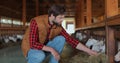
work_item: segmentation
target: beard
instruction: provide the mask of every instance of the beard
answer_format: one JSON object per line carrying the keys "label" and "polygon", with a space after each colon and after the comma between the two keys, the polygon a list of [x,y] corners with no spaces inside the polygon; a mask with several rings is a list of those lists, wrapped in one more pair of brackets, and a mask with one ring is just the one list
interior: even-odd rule
{"label": "beard", "polygon": [[52,21],[53,23],[53,25],[60,26],[62,25],[54,21]]}

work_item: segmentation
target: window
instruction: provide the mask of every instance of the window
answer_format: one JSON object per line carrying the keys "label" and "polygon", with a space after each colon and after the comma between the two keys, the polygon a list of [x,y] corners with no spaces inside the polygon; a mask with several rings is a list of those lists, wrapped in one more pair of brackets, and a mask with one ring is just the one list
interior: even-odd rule
{"label": "window", "polygon": [[13,25],[22,25],[22,22],[19,20],[13,20]]}
{"label": "window", "polygon": [[26,22],[26,26],[29,26],[31,24],[28,22]]}
{"label": "window", "polygon": [[73,22],[67,22],[66,25],[66,31],[70,34],[74,33],[75,31],[75,24],[74,26]]}
{"label": "window", "polygon": [[10,18],[2,17],[1,19],[1,23],[8,24],[12,24],[12,20]]}

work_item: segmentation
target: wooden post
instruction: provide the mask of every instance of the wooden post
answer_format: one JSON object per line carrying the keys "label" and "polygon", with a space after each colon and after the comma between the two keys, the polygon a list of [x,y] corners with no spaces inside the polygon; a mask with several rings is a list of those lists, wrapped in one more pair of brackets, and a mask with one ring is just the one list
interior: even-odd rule
{"label": "wooden post", "polygon": [[118,0],[105,0],[105,8],[106,6],[105,11],[106,17],[108,18],[112,16],[118,15]]}
{"label": "wooden post", "polygon": [[47,9],[45,8],[42,9],[44,15],[45,14],[46,14],[45,10]]}
{"label": "wooden post", "polygon": [[[108,57],[108,63],[114,63],[114,57],[116,49],[115,48],[115,39],[114,38],[115,30],[109,27],[107,23],[106,24],[106,40],[107,44],[106,42],[107,46],[107,50],[106,50]],[[106,19],[109,18],[118,14],[118,0],[105,0],[105,15]]]}
{"label": "wooden post", "polygon": [[36,16],[40,15],[39,14],[39,0],[35,0],[36,4],[35,2],[36,6]]}
{"label": "wooden post", "polygon": [[26,0],[22,0],[23,5],[22,6],[22,17],[23,25],[25,28],[26,18]]}
{"label": "wooden post", "polygon": [[12,23],[12,28],[13,26],[13,18],[11,19]]}
{"label": "wooden post", "polygon": [[85,12],[85,4],[84,0],[82,0],[81,5],[81,26],[84,27],[86,25],[85,20],[86,13]]}
{"label": "wooden post", "polygon": [[106,50],[108,57],[108,63],[114,63],[114,60],[115,50],[116,52],[115,47],[115,41],[114,36],[115,32],[114,34],[114,29],[110,28],[111,27],[106,26],[106,40],[107,44],[106,42],[107,46],[107,52]]}
{"label": "wooden post", "polygon": [[0,28],[1,26],[1,15],[0,17]]}
{"label": "wooden post", "polygon": [[83,26],[84,26],[84,0],[78,0],[76,6],[76,15],[75,20],[76,18],[75,23],[75,28],[79,28]]}
{"label": "wooden post", "polygon": [[91,8],[92,4],[91,6],[92,0],[86,0],[87,3],[86,6],[87,4],[86,8],[87,6],[86,11],[87,9],[86,16],[86,24],[88,25],[92,24],[92,12]]}

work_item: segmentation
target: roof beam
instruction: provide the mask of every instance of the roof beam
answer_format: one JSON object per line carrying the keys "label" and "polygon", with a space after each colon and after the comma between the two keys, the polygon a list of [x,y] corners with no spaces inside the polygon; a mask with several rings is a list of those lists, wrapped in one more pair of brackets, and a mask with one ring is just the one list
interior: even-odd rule
{"label": "roof beam", "polygon": [[56,4],[60,4],[60,1],[58,0],[54,0]]}
{"label": "roof beam", "polygon": [[21,14],[22,13],[18,11],[8,7],[0,5],[0,8],[2,8],[15,13],[17,14]]}

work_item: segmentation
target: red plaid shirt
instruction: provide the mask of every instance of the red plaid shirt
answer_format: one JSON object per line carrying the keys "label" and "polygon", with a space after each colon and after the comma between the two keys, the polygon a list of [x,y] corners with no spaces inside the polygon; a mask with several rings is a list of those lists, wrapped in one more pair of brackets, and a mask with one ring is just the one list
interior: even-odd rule
{"label": "red plaid shirt", "polygon": [[[38,32],[38,28],[37,24],[35,20],[32,20],[30,24],[30,38],[29,36],[30,43],[30,47],[36,49],[42,49],[45,44],[40,43],[39,41],[39,37],[38,34],[39,36]],[[79,42],[70,36],[69,35],[63,28],[60,34],[60,35],[64,36],[66,40],[71,46],[75,48]],[[49,35],[50,31],[50,29],[48,32]],[[45,37],[47,38],[49,36]],[[46,39],[46,40],[47,40],[48,39]]]}

